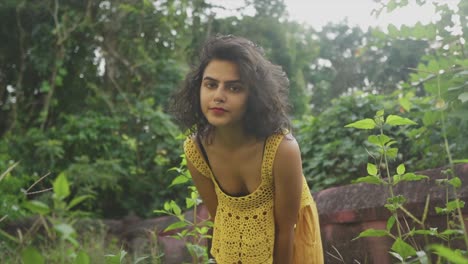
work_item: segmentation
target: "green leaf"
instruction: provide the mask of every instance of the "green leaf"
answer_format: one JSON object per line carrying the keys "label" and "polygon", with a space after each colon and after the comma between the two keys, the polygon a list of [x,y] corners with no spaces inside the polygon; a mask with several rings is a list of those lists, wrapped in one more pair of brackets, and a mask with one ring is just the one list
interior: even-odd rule
{"label": "green leaf", "polygon": [[446,247],[442,245],[437,245],[433,244],[435,245],[430,245],[429,248],[431,250],[436,254],[444,258],[450,262],[450,263],[459,264],[467,264],[468,262],[468,258],[463,256],[458,250],[454,250]]}
{"label": "green leaf", "polygon": [[455,164],[464,163],[468,163],[468,159],[460,159],[458,160],[453,160],[454,165]]}
{"label": "green leaf", "polygon": [[195,204],[194,199],[188,198],[186,196],[186,207],[187,209],[192,208]]}
{"label": "green leaf", "polygon": [[396,221],[395,217],[392,214],[392,217],[391,215],[387,221],[386,229],[389,233],[391,230],[391,229],[394,225]]}
{"label": "green leaf", "polygon": [[405,118],[395,115],[389,115],[387,118],[385,123],[392,126],[409,125],[417,125],[417,123],[407,118]]}
{"label": "green leaf", "polygon": [[398,207],[402,205],[406,202],[406,198],[404,196],[400,195],[395,195],[397,196],[387,198],[387,203],[395,206]]}
{"label": "green leaf", "polygon": [[170,211],[171,207],[171,206],[170,202],[168,202],[166,201],[164,205],[164,210],[166,211]]}
{"label": "green leaf", "polygon": [[65,238],[73,236],[76,232],[74,228],[70,225],[66,223],[61,223],[54,225],[54,229],[59,232],[62,236],[63,237]]}
{"label": "green leaf", "polygon": [[386,153],[389,158],[395,159],[397,156],[398,152],[398,148],[390,148],[386,150]]}
{"label": "green leaf", "polygon": [[39,88],[40,92],[46,93],[49,92],[51,88],[50,84],[46,81],[44,81],[41,83],[40,90]]}
{"label": "green leaf", "polygon": [[[428,179],[428,177],[424,175],[417,175],[413,173],[405,173],[407,174],[399,175],[399,182],[404,181],[418,181],[424,179]],[[394,182],[395,185],[398,182]]]}
{"label": "green leaf", "polygon": [[166,232],[177,229],[183,228],[187,226],[188,224],[186,222],[182,221],[178,221],[174,223],[173,223],[167,227],[165,228],[164,232]]}
{"label": "green leaf", "polygon": [[347,126],[344,127],[349,128],[366,129],[374,129],[376,126],[375,120],[368,118],[365,119],[361,120],[345,125]]}
{"label": "green leaf", "polygon": [[181,210],[180,208],[175,201],[171,201],[170,206],[175,215],[179,215],[181,214]]}
{"label": "green leaf", "polygon": [[412,106],[412,104],[408,98],[404,97],[403,97],[399,99],[399,103],[404,110],[408,112],[411,110]]}
{"label": "green leaf", "polygon": [[76,259],[75,260],[74,264],[90,264],[90,259],[87,253],[83,251],[80,251],[77,255]]}
{"label": "green leaf", "polygon": [[404,164],[400,164],[397,168],[397,174],[401,175],[405,173],[405,166]]}
{"label": "green leaf", "polygon": [[44,263],[44,259],[43,257],[37,249],[33,247],[26,247],[21,253],[21,257],[23,264],[42,264]]}
{"label": "green leaf", "polygon": [[48,205],[42,202],[35,200],[31,200],[33,201],[27,201],[23,203],[23,207],[24,207],[30,210],[31,212],[36,213],[41,215],[45,215],[49,213],[50,211],[50,209]]}
{"label": "green leaf", "polygon": [[364,176],[366,177],[361,177],[352,182],[355,183],[363,183],[376,184],[380,184],[384,183],[379,177],[375,176]]}
{"label": "green leaf", "polygon": [[180,175],[176,177],[169,186],[170,187],[174,186],[175,185],[183,184],[189,181],[191,179],[189,178],[184,175]]}
{"label": "green leaf", "polygon": [[448,202],[446,206],[447,210],[452,211],[459,208],[464,208],[465,202],[458,199],[455,199],[455,200]]}
{"label": "green leaf", "polygon": [[461,235],[463,234],[463,230],[455,229],[448,229],[444,230],[444,231],[440,233],[440,235],[445,236],[457,235]]}
{"label": "green leaf", "polygon": [[410,245],[404,241],[400,238],[397,238],[395,242],[393,244],[391,248],[394,252],[398,253],[403,259],[405,259],[411,256],[415,256],[416,254],[416,250]]}
{"label": "green leaf", "polygon": [[69,210],[75,206],[79,204],[85,200],[88,199],[93,198],[93,196],[91,195],[81,195],[83,196],[76,197],[70,201],[70,202],[66,208],[66,210]]}
{"label": "green leaf", "polygon": [[353,240],[364,237],[381,237],[386,236],[389,234],[387,230],[380,230],[374,229],[370,228],[372,229],[368,229],[360,233],[358,237],[354,238]]}
{"label": "green leaf", "polygon": [[385,112],[385,110],[378,110],[376,113],[375,117],[383,117]]}
{"label": "green leaf", "polygon": [[105,255],[106,259],[106,264],[119,264],[124,263],[123,261],[125,257],[126,255],[127,257],[127,251],[121,249],[118,255]]}
{"label": "green leaf", "polygon": [[420,264],[430,264],[431,262],[429,261],[429,257],[428,257],[426,252],[423,250],[421,250],[416,252],[417,256],[418,259]]}
{"label": "green leaf", "polygon": [[105,263],[108,264],[121,264],[120,259],[120,255],[113,255],[109,254],[111,255],[105,255]]}
{"label": "green leaf", "polygon": [[53,184],[53,188],[54,194],[57,199],[62,200],[69,196],[70,194],[69,184],[66,178],[66,176],[64,172],[63,172],[59,174],[59,175],[55,180]]}
{"label": "green leaf", "polygon": [[457,188],[461,187],[462,183],[459,177],[454,177],[448,181],[449,184],[456,188]]}
{"label": "green leaf", "polygon": [[373,144],[379,146],[383,146],[390,141],[391,141],[391,138],[385,135],[371,135],[368,137],[368,141]]}
{"label": "green leaf", "polygon": [[429,235],[434,236],[438,235],[438,233],[436,229],[432,229],[428,230],[417,230],[413,231],[414,234],[421,235]]}
{"label": "green leaf", "polygon": [[367,170],[368,174],[372,176],[376,176],[378,172],[376,165],[375,165],[371,163],[367,163]]}

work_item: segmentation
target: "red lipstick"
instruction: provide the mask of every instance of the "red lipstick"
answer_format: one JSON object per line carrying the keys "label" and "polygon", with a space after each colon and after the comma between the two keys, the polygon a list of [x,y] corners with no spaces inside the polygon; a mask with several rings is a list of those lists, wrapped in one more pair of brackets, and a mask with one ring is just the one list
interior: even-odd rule
{"label": "red lipstick", "polygon": [[224,108],[214,107],[209,109],[214,112],[216,114],[222,114],[226,112],[227,112]]}

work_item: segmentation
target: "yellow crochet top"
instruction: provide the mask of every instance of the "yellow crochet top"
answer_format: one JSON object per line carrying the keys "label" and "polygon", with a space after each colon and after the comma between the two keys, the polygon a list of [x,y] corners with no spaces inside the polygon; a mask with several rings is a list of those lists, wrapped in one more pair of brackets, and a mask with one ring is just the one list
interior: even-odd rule
{"label": "yellow crochet top", "polygon": [[[188,137],[183,145],[186,156],[200,173],[213,181],[218,201],[213,233],[211,253],[219,264],[241,263],[246,264],[273,263],[273,257],[275,234],[274,211],[274,190],[272,170],[277,149],[284,135],[280,134],[275,134],[266,139],[261,171],[261,183],[255,191],[245,196],[237,197],[230,196],[221,190],[210,168],[197,147],[195,139]],[[323,263],[323,256],[317,209],[304,177],[300,211],[295,229],[294,252],[294,263],[307,264],[305,263],[318,264]]]}

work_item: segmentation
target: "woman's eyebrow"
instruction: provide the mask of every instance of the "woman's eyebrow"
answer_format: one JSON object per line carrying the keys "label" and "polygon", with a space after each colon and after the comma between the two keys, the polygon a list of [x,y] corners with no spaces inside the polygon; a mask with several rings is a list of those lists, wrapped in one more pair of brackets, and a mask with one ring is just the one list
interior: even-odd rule
{"label": "woman's eyebrow", "polygon": [[[208,76],[206,76],[202,79],[204,80],[213,81],[219,82],[220,81],[216,79]],[[230,84],[237,83],[242,83],[241,80],[228,80],[224,82]]]}

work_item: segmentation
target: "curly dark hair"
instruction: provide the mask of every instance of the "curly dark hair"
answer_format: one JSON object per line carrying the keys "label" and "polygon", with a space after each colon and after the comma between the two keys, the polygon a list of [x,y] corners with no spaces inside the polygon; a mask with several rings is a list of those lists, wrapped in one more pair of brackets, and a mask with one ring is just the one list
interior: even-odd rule
{"label": "curly dark hair", "polygon": [[170,111],[183,128],[204,137],[208,135],[212,128],[203,114],[200,105],[200,89],[205,68],[214,59],[230,61],[238,65],[241,82],[249,88],[249,94],[246,111],[243,121],[245,132],[258,138],[265,138],[273,134],[283,132],[291,129],[291,123],[288,114],[290,108],[288,101],[289,81],[285,73],[279,65],[275,65],[265,58],[263,49],[249,40],[241,37],[229,35],[216,35],[205,42],[200,52],[198,65],[192,68],[186,77],[183,86],[173,95],[170,106]]}

